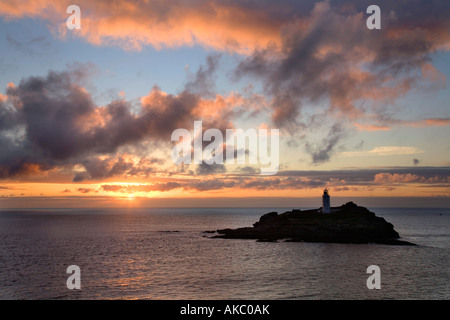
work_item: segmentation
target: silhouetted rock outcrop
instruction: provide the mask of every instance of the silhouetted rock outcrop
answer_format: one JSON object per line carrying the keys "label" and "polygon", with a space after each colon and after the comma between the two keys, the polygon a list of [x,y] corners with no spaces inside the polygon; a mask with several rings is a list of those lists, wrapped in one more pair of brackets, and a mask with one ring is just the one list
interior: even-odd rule
{"label": "silhouetted rock outcrop", "polygon": [[394,229],[394,226],[383,218],[377,216],[366,208],[358,206],[352,202],[350,202],[340,207],[332,208],[332,213],[320,213],[320,209],[303,211],[299,210],[293,210],[279,214],[276,212],[270,212],[260,217],[260,220],[251,227],[217,230],[218,235],[213,238],[244,239],[256,239],[260,241],[274,241],[283,239],[287,241],[322,242],[347,243],[373,243],[403,245],[414,245],[408,242],[399,240],[400,236]]}

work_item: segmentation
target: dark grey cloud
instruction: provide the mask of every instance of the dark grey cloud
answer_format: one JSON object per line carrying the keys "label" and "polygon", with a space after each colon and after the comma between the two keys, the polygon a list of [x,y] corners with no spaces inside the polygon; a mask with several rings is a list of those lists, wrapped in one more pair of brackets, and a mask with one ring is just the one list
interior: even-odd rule
{"label": "dark grey cloud", "polygon": [[0,133],[11,129],[15,127],[19,122],[18,114],[15,109],[9,106],[0,99]]}
{"label": "dark grey cloud", "polygon": [[184,188],[187,189],[191,189],[199,191],[204,191],[217,190],[229,188],[233,188],[238,186],[237,182],[229,179],[223,179],[221,180],[211,180],[197,181],[193,183],[189,183],[185,184]]}
{"label": "dark grey cloud", "polygon": [[80,182],[87,179],[99,180],[116,176],[134,176],[147,177],[156,170],[153,164],[159,164],[164,163],[159,159],[155,158],[147,159],[146,158],[142,159],[137,163],[127,161],[123,156],[118,155],[116,156],[110,156],[101,159],[94,157],[89,158],[81,162],[86,171],[76,173],[73,179],[74,182]]}
{"label": "dark grey cloud", "polygon": [[416,165],[418,165],[420,162],[420,160],[416,158],[413,159],[413,164]]}
{"label": "dark grey cloud", "polygon": [[[369,1],[347,1],[309,1],[305,4],[296,5],[289,1],[281,1],[280,8],[288,5],[291,10],[285,13],[286,22],[280,28],[282,39],[281,47],[275,45],[257,49],[241,61],[233,73],[237,79],[248,77],[262,81],[265,90],[272,98],[272,122],[277,127],[289,130],[291,134],[330,125],[326,120],[321,124],[311,124],[311,115],[328,115],[327,120],[351,123],[353,120],[363,118],[372,113],[379,115],[379,122],[391,122],[394,115],[389,111],[390,103],[413,88],[419,86],[421,79],[418,75],[425,64],[431,61],[432,54],[448,45],[450,38],[449,4],[447,0],[405,2],[397,1],[377,1],[377,5],[381,7],[382,30],[369,30],[366,26],[366,20],[369,16],[366,12],[367,7],[373,3]],[[310,154],[314,163],[325,162],[329,160],[335,145],[344,138],[343,132],[347,129],[342,126],[339,134],[335,134],[325,139],[320,147],[311,145],[310,141],[304,145]],[[260,2],[259,7],[267,6],[267,2]],[[280,15],[280,9],[274,13]]]}
{"label": "dark grey cloud", "polygon": [[329,161],[336,148],[337,144],[347,135],[340,124],[334,124],[330,129],[328,133],[327,137],[322,140],[320,144],[313,145],[307,141],[305,150],[311,155],[312,162],[316,164],[325,162]]}
{"label": "dark grey cloud", "polygon": [[213,174],[224,173],[227,171],[225,165],[223,164],[210,164],[212,165],[207,164],[204,162],[200,163],[202,164],[197,165],[196,172],[197,175],[208,175]]}
{"label": "dark grey cloud", "polygon": [[115,192],[120,191],[125,187],[121,185],[102,185],[101,187],[104,191],[108,191]]}
{"label": "dark grey cloud", "polygon": [[443,181],[448,181],[450,178],[450,167],[418,167],[412,166],[410,167],[375,168],[359,168],[351,169],[331,170],[327,171],[321,170],[301,171],[280,171],[276,176],[295,177],[301,177],[327,183],[333,182],[333,185],[337,183],[342,185],[349,184],[356,185],[360,184],[363,185],[374,181],[376,175],[381,174],[398,175],[402,176],[413,175],[424,179],[429,183],[440,183]]}
{"label": "dark grey cloud", "polygon": [[8,33],[5,35],[5,39],[11,47],[18,51],[26,54],[30,56],[36,56],[41,55],[45,53],[50,49],[51,45],[51,41],[47,37],[43,36],[39,36],[31,37],[27,33],[23,32],[19,34],[15,33]]}
{"label": "dark grey cloud", "polygon": [[[185,90],[176,95],[162,93],[158,87],[154,87],[148,96],[144,97],[137,111],[131,103],[124,100],[115,100],[102,107],[95,105],[91,96],[83,86],[88,76],[87,66],[78,69],[61,72],[50,71],[46,77],[31,77],[21,80],[17,86],[9,86],[6,92],[7,99],[0,100],[0,140],[2,147],[0,151],[0,178],[7,178],[22,174],[49,170],[56,167],[71,167],[78,164],[84,166],[86,172],[77,172],[72,180],[77,182],[87,179],[99,179],[122,174],[139,175],[151,172],[151,165],[157,162],[141,163],[137,166],[125,161],[121,158],[114,158],[121,147],[135,146],[144,141],[166,144],[170,143],[171,132],[178,128],[191,128],[194,120],[198,119],[198,108],[202,97],[198,94]],[[188,86],[193,88],[195,84],[200,85],[212,75],[218,58],[210,58],[206,69],[200,69],[194,82],[190,82]],[[217,119],[211,118],[204,122],[206,126],[226,129],[230,119],[228,114]],[[199,173],[204,174],[208,169],[202,168]]]}
{"label": "dark grey cloud", "polygon": [[245,174],[249,174],[253,175],[254,174],[259,174],[260,172],[260,170],[256,168],[249,166],[245,166],[237,169],[239,170],[238,171]]}
{"label": "dark grey cloud", "polygon": [[190,75],[190,80],[186,83],[185,88],[187,91],[198,94],[202,96],[208,96],[215,95],[215,81],[216,71],[219,65],[220,59],[220,54],[210,55],[207,57],[206,66],[201,65],[195,75]]}

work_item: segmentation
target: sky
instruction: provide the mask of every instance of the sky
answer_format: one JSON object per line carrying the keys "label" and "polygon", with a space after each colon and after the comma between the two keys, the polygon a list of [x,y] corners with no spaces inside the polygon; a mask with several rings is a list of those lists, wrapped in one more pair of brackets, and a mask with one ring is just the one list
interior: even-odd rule
{"label": "sky", "polygon": [[[271,1],[267,0],[115,1],[0,0],[0,208],[203,206],[279,206],[320,207],[323,189],[328,188],[334,206],[352,200],[359,204],[375,206],[397,206],[450,207],[450,19],[450,3],[446,0],[418,1]],[[245,163],[193,163],[175,164],[171,157],[176,142],[170,138],[176,129],[186,129],[194,136],[194,121],[202,121],[203,130],[216,129],[225,136],[228,129],[253,129],[279,133],[269,135],[270,141],[279,141],[279,151],[268,149],[280,162],[275,174],[261,175],[265,163],[249,161],[256,149],[248,144],[241,150],[245,156]],[[365,11],[370,4],[380,7],[380,29],[368,29],[367,22],[373,15]],[[68,29],[73,12],[66,9],[72,4],[80,8],[80,29]],[[227,145],[225,140],[214,155],[220,155]]]}

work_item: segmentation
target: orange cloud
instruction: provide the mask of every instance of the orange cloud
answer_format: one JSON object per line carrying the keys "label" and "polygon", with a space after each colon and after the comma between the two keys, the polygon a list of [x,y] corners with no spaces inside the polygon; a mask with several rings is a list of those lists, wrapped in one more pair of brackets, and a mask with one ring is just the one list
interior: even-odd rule
{"label": "orange cloud", "polygon": [[450,118],[427,118],[420,120],[415,121],[397,120],[393,119],[387,120],[387,124],[368,124],[352,123],[356,128],[361,131],[388,131],[392,129],[392,125],[396,125],[414,127],[420,128],[424,127],[435,126],[446,126],[450,125]]}
{"label": "orange cloud", "polygon": [[356,123],[354,123],[354,126],[358,128],[361,131],[387,131],[391,130],[391,127],[383,125],[367,125]]}
{"label": "orange cloud", "polygon": [[418,127],[437,126],[445,126],[450,125],[450,118],[428,118],[423,120],[417,121],[411,121],[405,122],[406,125],[414,127]]}
{"label": "orange cloud", "polygon": [[[254,95],[249,98],[237,93],[231,92],[226,95],[217,94],[212,98],[199,98],[196,104],[191,106],[192,108],[192,119],[201,119],[206,122],[215,123],[218,128],[234,128],[233,124],[230,120],[235,112],[239,112],[239,107],[246,111],[257,111],[264,107],[268,104],[267,100],[262,96]],[[155,87],[145,96],[140,99],[140,101],[144,110],[163,112],[169,107],[167,101],[171,99],[171,96],[165,92]]]}
{"label": "orange cloud", "polygon": [[340,153],[340,156],[348,157],[365,156],[385,156],[402,155],[419,154],[424,152],[414,147],[400,146],[382,146],[380,147],[375,147],[374,149],[367,151],[349,151]]}
{"label": "orange cloud", "polygon": [[54,16],[52,13],[56,12],[61,14],[66,12],[66,8],[70,5],[69,1],[34,0],[30,1],[6,0],[0,2],[0,15],[10,18],[32,17],[37,16],[49,19]]}
{"label": "orange cloud", "polygon": [[448,175],[447,177],[443,176],[426,177],[415,174],[407,173],[408,174],[390,173],[379,173],[374,176],[374,183],[379,184],[415,183],[427,184],[440,183],[446,183],[450,182],[450,178]]}
{"label": "orange cloud", "polygon": [[378,184],[397,183],[405,183],[418,182],[422,179],[418,175],[407,173],[409,174],[385,173],[377,173],[374,178],[374,182]]}
{"label": "orange cloud", "polygon": [[[134,2],[89,1],[85,0],[79,0],[76,4],[80,7],[82,19],[81,30],[77,30],[75,34],[85,38],[90,42],[97,45],[110,44],[117,44],[126,49],[140,50],[143,45],[150,45],[158,49],[165,47],[175,47],[198,44],[217,49],[244,53],[273,44],[280,44],[279,33],[283,20],[272,18],[270,11],[254,8],[249,8],[212,1],[198,2],[185,2],[181,1],[167,2],[156,1]],[[30,1],[8,0],[0,2],[0,15],[10,18],[33,17],[40,17],[51,21],[55,31],[64,36],[68,33],[64,19],[70,15],[66,13],[67,7],[72,3],[68,1],[36,0]]]}
{"label": "orange cloud", "polygon": [[446,76],[435,68],[433,66],[431,63],[427,63],[422,66],[422,74],[425,79],[429,81],[437,83],[441,83],[444,88],[446,87]]}

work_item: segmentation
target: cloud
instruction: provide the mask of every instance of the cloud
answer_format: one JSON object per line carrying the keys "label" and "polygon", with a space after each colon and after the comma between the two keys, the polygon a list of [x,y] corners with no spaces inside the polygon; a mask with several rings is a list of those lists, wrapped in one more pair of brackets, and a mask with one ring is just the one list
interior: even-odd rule
{"label": "cloud", "polygon": [[148,177],[153,172],[158,169],[153,164],[161,164],[165,162],[155,158],[151,159],[145,158],[138,158],[131,155],[121,154],[123,155],[117,155],[104,157],[91,157],[81,162],[86,171],[77,173],[74,177],[73,182],[79,182],[88,179],[100,180],[117,176],[131,176]]}
{"label": "cloud", "polygon": [[416,158],[413,159],[413,164],[416,165],[418,165],[420,162],[420,160]]}
{"label": "cloud", "polygon": [[425,63],[427,64],[422,65],[422,74],[424,79],[429,83],[430,83],[430,88],[439,89],[445,89],[447,85],[446,76],[438,70],[430,63]]}
{"label": "cloud", "polygon": [[[257,3],[251,7],[238,1],[191,1],[187,2],[179,0],[167,2],[154,0],[133,2],[112,2],[104,0],[94,1],[80,0],[76,3],[81,7],[82,19],[82,25],[81,30],[77,30],[77,35],[96,45],[118,45],[126,49],[139,50],[144,46],[148,45],[158,49],[167,47],[192,46],[197,44],[216,49],[235,51],[243,53],[258,47],[264,47],[271,43],[279,42],[279,31],[287,8],[284,4],[281,8],[268,2],[261,6]],[[53,31],[58,33],[62,36],[68,36],[64,18],[68,17],[66,9],[72,2],[62,1],[43,0],[23,2],[16,0],[9,0],[0,2],[0,14],[9,18],[32,17],[39,17],[48,20]]]}
{"label": "cloud", "polygon": [[348,187],[337,187],[333,188],[333,190],[334,192],[347,191],[351,189]]}
{"label": "cloud", "polygon": [[121,185],[102,185],[101,187],[104,191],[108,191],[115,192],[122,190],[124,187]]}
{"label": "cloud", "polygon": [[11,187],[0,186],[0,190],[15,190],[15,188]]}
{"label": "cloud", "polygon": [[[82,8],[82,29],[77,31],[77,35],[96,45],[119,45],[125,48],[138,50],[143,46],[149,45],[156,48],[200,45],[212,48],[242,53],[248,53],[269,48],[280,54],[289,54],[285,49],[294,48],[300,42],[308,45],[318,59],[326,59],[335,54],[339,55],[347,49],[352,49],[349,53],[354,55],[366,45],[371,44],[368,49],[379,48],[379,56],[368,55],[368,59],[381,63],[388,61],[400,69],[418,59],[409,59],[411,55],[416,55],[431,50],[449,48],[448,23],[448,11],[445,0],[437,0],[431,5],[425,0],[406,5],[402,3],[385,0],[377,3],[382,9],[383,28],[375,33],[369,34],[365,25],[367,3],[347,0],[338,2],[318,1],[303,1],[294,3],[288,0],[274,2],[266,0],[248,3],[237,0],[217,1],[198,0],[189,2],[178,0],[167,2],[154,0],[130,2],[120,2],[79,0],[77,4]],[[0,14],[9,19],[17,19],[23,17],[33,17],[45,19],[53,30],[65,37],[67,31],[64,18],[68,17],[66,10],[71,1],[36,0],[30,1],[9,0],[0,2]],[[350,47],[358,41],[362,42],[356,48]],[[385,39],[385,43],[380,46],[379,39]]]}
{"label": "cloud", "polygon": [[391,173],[380,173],[375,175],[374,179],[374,183],[379,184],[391,184],[414,183],[430,184],[443,183],[450,183],[450,176],[442,176],[426,177],[415,174],[409,173],[405,174]]}
{"label": "cloud", "polygon": [[283,177],[281,178],[273,177],[261,179],[260,177],[245,178],[237,177],[224,177],[217,179],[206,178],[201,180],[197,179],[190,179],[175,181],[162,182],[153,184],[133,185],[101,185],[102,191],[111,192],[131,193],[142,192],[150,192],[154,191],[165,192],[177,189],[183,189],[187,191],[213,191],[233,188],[233,190],[241,189],[264,190],[275,190],[298,189],[321,187],[326,186],[323,181],[305,178],[295,177]]}
{"label": "cloud", "polygon": [[378,184],[397,183],[407,183],[416,182],[420,180],[420,176],[413,174],[407,173],[409,174],[385,173],[378,173],[380,174],[376,174],[374,178],[374,182]]}
{"label": "cloud", "polygon": [[445,187],[450,187],[450,167],[397,167],[396,168],[339,170],[322,171],[318,170],[310,171],[281,171],[275,176],[261,178],[258,172],[232,175],[208,176],[200,178],[161,178],[159,182],[151,184],[142,184],[138,185],[132,184],[121,185],[113,184],[102,184],[101,189],[106,192],[134,193],[141,192],[167,192],[178,189],[190,192],[205,191],[203,192],[231,189],[235,191],[244,190],[293,190],[312,189],[328,187],[336,191],[357,191],[363,188],[372,188],[377,186],[390,187],[405,184],[413,184],[424,187],[428,186]]}
{"label": "cloud", "polygon": [[423,120],[415,121],[401,121],[401,123],[408,126],[415,127],[419,127],[438,126],[446,126],[450,125],[450,118],[428,118]]}
{"label": "cloud", "polygon": [[403,155],[420,154],[424,152],[416,147],[404,146],[380,146],[368,151],[352,151],[342,152],[338,155],[344,157],[368,156],[386,156]]}
{"label": "cloud", "polygon": [[393,126],[406,126],[420,128],[426,127],[441,126],[446,126],[450,125],[450,118],[427,118],[419,120],[404,120],[393,118],[385,118],[381,117],[376,121],[383,124],[366,124],[354,123],[354,125],[358,130],[363,131],[387,131],[391,130]]}
{"label": "cloud", "polygon": [[51,42],[47,38],[43,36],[31,38],[28,34],[24,33],[19,34],[13,33],[8,33],[4,36],[9,45],[17,51],[22,52],[30,56],[37,56],[45,54],[51,46]]}
{"label": "cloud", "polygon": [[228,180],[210,180],[196,181],[195,183],[187,184],[184,189],[189,189],[199,191],[207,191],[225,189],[238,187],[237,183],[231,179],[226,179]]}
{"label": "cloud", "polygon": [[201,180],[191,179],[193,180],[175,181],[170,181],[157,183],[153,184],[131,185],[102,185],[103,191],[112,192],[130,193],[143,192],[154,192],[152,191],[167,192],[175,189],[179,189],[181,188],[186,190],[207,191],[217,190],[227,188],[231,188],[237,185],[236,182],[230,179],[224,180]]}
{"label": "cloud", "polygon": [[307,142],[306,145],[306,151],[310,154],[312,158],[312,162],[316,164],[319,163],[327,162],[335,151],[336,146],[346,135],[341,125],[335,123],[330,129],[326,138],[322,140],[322,142],[314,146]]}
{"label": "cloud", "polygon": [[223,164],[215,164],[215,163],[210,165],[205,163],[205,162],[200,163],[202,164],[197,165],[196,172],[197,175],[207,175],[220,173],[224,173],[227,171],[225,165]]}
{"label": "cloud", "polygon": [[450,166],[440,167],[415,167],[372,168],[365,168],[333,170],[323,171],[325,170],[297,171],[282,171],[277,174],[278,176],[295,177],[301,177],[317,181],[321,181],[328,184],[333,182],[333,185],[344,185],[348,184],[357,185],[365,185],[374,181],[376,175],[380,174],[385,175],[399,175],[404,176],[413,175],[422,177],[429,182],[436,180],[447,180],[450,176]]}
{"label": "cloud", "polygon": [[[329,161],[351,129],[374,131],[388,130],[394,125],[427,126],[449,124],[449,119],[432,118],[407,122],[386,111],[398,99],[415,89],[440,90],[446,87],[446,77],[432,63],[433,54],[441,50],[450,50],[450,26],[447,0],[405,2],[382,0],[377,3],[382,9],[382,30],[369,30],[365,27],[367,2],[357,1],[267,1],[246,2],[235,0],[156,1],[113,2],[104,0],[94,1],[81,0],[77,3],[82,9],[82,29],[69,33],[65,25],[66,9],[70,2],[45,0],[28,1],[10,0],[0,2],[0,15],[8,19],[27,17],[44,19],[54,33],[62,37],[80,37],[96,45],[117,45],[128,50],[139,50],[144,46],[151,46],[157,49],[199,45],[221,51],[238,54],[238,64],[233,73],[235,79],[255,79],[262,84],[270,110],[272,123],[276,127],[302,137],[305,149],[315,165]],[[0,111],[0,128],[11,131],[25,125],[28,130],[25,140],[12,142],[8,135],[0,135],[0,142],[9,148],[10,156],[0,158],[0,177],[22,174],[80,162],[80,158],[103,154],[114,154],[119,148],[147,139],[160,140],[176,128],[187,128],[195,118],[202,117],[210,127],[231,128],[232,119],[238,115],[237,104],[246,105],[250,100],[238,94],[225,97],[213,94],[215,73],[219,64],[219,56],[210,56],[202,67],[188,79],[185,90],[175,95],[166,94],[156,86],[141,101],[141,112],[131,113],[131,102],[116,100],[102,107],[94,106],[90,95],[71,79],[54,72],[53,77],[27,79],[18,88],[9,90],[8,99],[16,99],[16,111]],[[317,144],[310,135],[313,130],[329,131],[330,135]],[[40,128],[36,115],[29,112],[32,102],[45,114]],[[47,133],[42,128],[54,124]],[[67,131],[58,135],[65,124]],[[84,179],[80,173],[75,180]],[[26,107],[19,111],[21,103]]]}
{"label": "cloud", "polygon": [[214,79],[215,73],[218,67],[219,63],[220,55],[211,55],[207,57],[207,63],[206,67],[200,66],[199,70],[194,75],[190,75],[190,79],[185,86],[186,90],[190,91],[190,92],[199,94],[202,96],[215,96],[214,91],[214,83],[215,83]]}
{"label": "cloud", "polygon": [[391,127],[386,125],[368,125],[364,124],[354,123],[354,126],[359,129],[357,130],[364,131],[387,131],[391,130]]}
{"label": "cloud", "polygon": [[314,179],[303,177],[272,177],[268,179],[253,178],[255,179],[246,179],[241,181],[240,187],[245,189],[268,190],[284,190],[289,189],[293,190],[298,189],[305,189],[321,187],[325,187],[326,183],[323,179]]}
{"label": "cloud", "polygon": [[77,191],[85,194],[90,192],[94,190],[95,189],[89,188],[78,188]]}
{"label": "cloud", "polygon": [[260,170],[256,168],[249,166],[246,166],[238,168],[238,172],[244,173],[245,174],[249,174],[253,175],[261,173],[260,172]]}
{"label": "cloud", "polygon": [[[59,168],[69,169],[77,165],[84,167],[85,171],[75,173],[73,181],[78,182],[87,179],[102,179],[117,175],[128,175],[141,176],[151,173],[154,165],[161,165],[161,160],[157,163],[148,158],[132,159],[124,153],[124,148],[130,148],[144,142],[151,142],[155,144],[169,145],[171,133],[178,128],[193,128],[193,120],[203,120],[206,126],[220,129],[233,128],[232,119],[234,108],[246,99],[232,95],[228,97],[217,95],[211,99],[204,98],[198,94],[185,90],[175,95],[166,93],[154,86],[148,95],[142,97],[137,107],[124,99],[114,100],[103,106],[99,106],[94,103],[91,95],[83,86],[89,77],[90,65],[79,65],[77,70],[58,72],[50,71],[46,77],[31,77],[23,79],[17,86],[8,86],[5,97],[0,100],[0,140],[2,147],[0,151],[0,178],[32,174]],[[208,78],[201,67],[196,79],[187,84],[193,88],[195,83],[203,81],[202,77]],[[212,168],[200,168],[199,174],[203,174]],[[212,75],[212,70],[207,69],[207,73]],[[213,58],[210,63],[215,63]]]}
{"label": "cloud", "polygon": [[169,182],[165,182],[153,184],[129,185],[102,185],[101,187],[104,191],[111,192],[132,193],[141,192],[164,191],[168,191],[182,187],[181,183],[170,181]]}
{"label": "cloud", "polygon": [[[253,77],[263,81],[265,91],[272,97],[272,120],[275,126],[286,128],[292,133],[300,130],[332,127],[328,121],[341,124],[347,122],[357,124],[358,129],[371,131],[388,130],[393,122],[361,125],[359,121],[372,119],[373,114],[383,114],[383,109],[388,109],[396,100],[416,88],[420,88],[424,81],[440,85],[433,89],[443,89],[444,76],[430,64],[431,55],[439,50],[446,50],[450,48],[449,22],[444,13],[449,11],[436,12],[435,7],[448,8],[442,0],[431,6],[425,1],[419,1],[406,6],[400,2],[384,1],[377,3],[382,9],[383,28],[374,32],[365,27],[366,17],[364,3],[352,1],[331,2],[327,1],[316,1],[311,9],[286,23],[280,30],[281,42],[277,45],[258,49],[241,61],[234,73],[236,78]],[[305,147],[315,164],[329,161],[336,143],[344,137],[336,134],[321,142],[321,146],[312,147],[311,138],[307,133]],[[308,118],[311,111],[315,116],[322,115],[323,123],[308,124]],[[436,122],[424,120],[416,124],[432,125],[438,123],[444,126],[447,122]],[[346,129],[342,126],[342,134]]]}
{"label": "cloud", "polygon": [[292,190],[311,189],[329,187],[336,191],[357,191],[363,188],[372,188],[376,186],[390,187],[405,184],[415,184],[423,187],[432,186],[445,188],[450,186],[450,167],[398,167],[392,168],[373,169],[314,171],[281,171],[275,176],[266,177],[262,178],[259,173],[238,175],[223,175],[219,178],[206,176],[201,179],[194,178],[186,179],[164,179],[160,182],[152,184],[130,185],[111,185],[105,184],[101,186],[102,190],[108,192],[134,193],[139,192],[150,192],[154,191],[165,192],[177,189],[182,189],[186,191],[214,191],[227,189],[240,190]]}

